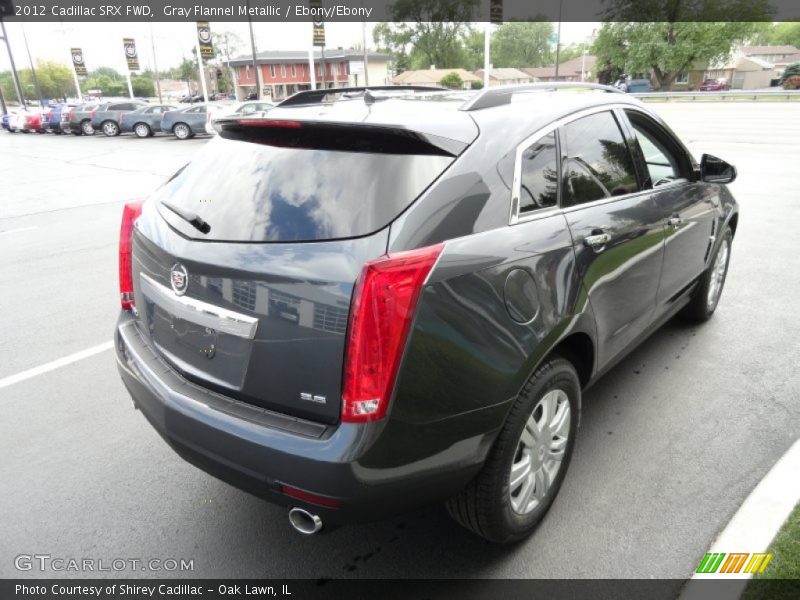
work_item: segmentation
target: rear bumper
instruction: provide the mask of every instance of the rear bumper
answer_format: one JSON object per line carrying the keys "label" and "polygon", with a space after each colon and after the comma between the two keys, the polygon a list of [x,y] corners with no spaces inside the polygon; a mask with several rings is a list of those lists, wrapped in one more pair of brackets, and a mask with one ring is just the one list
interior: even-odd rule
{"label": "rear bumper", "polygon": [[[115,343],[119,372],[135,404],[167,443],[187,461],[226,482],[277,504],[303,507],[321,516],[326,524],[337,524],[380,519],[447,498],[463,487],[479,471],[497,430],[474,434],[474,427],[460,427],[459,417],[427,426],[415,426],[412,438],[407,424],[394,425],[388,420],[368,424],[327,426],[282,415],[235,401],[187,381],[155,353],[139,331],[132,315],[122,312],[116,332]],[[339,508],[330,508],[292,498],[281,493],[282,484],[339,502]],[[470,431],[472,436],[442,446],[441,440],[451,438],[453,431]],[[403,462],[402,456],[418,453],[420,447],[430,448],[430,455]],[[474,423],[476,415],[472,412],[468,418]],[[449,434],[443,435],[442,427],[447,427]]]}

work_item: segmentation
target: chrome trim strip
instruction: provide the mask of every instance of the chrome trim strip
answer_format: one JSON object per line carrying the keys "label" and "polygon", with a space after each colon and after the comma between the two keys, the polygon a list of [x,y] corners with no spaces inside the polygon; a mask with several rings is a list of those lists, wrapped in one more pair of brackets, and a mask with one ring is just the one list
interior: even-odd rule
{"label": "chrome trim strip", "polygon": [[512,225],[561,212],[568,212],[644,194],[648,194],[690,183],[684,178],[678,179],[669,184],[617,196],[613,196],[564,208],[560,206],[544,208],[523,215],[519,214],[522,154],[526,148],[543,137],[571,122],[583,117],[602,112],[610,112],[615,113],[619,110],[634,110],[658,121],[657,117],[644,108],[633,104],[621,103],[607,103],[581,110],[554,121],[527,137],[517,146],[515,159],[509,220],[508,224]]}
{"label": "chrome trim strip", "polygon": [[169,288],[157,282],[144,273],[140,273],[140,286],[143,294],[161,307],[177,317],[220,332],[248,339],[254,339],[258,324],[258,319],[185,296],[178,296]]}

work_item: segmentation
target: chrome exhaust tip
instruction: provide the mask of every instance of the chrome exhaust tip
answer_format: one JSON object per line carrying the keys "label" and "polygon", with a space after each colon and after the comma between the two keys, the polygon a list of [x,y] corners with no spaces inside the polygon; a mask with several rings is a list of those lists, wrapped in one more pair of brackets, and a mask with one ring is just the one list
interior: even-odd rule
{"label": "chrome exhaust tip", "polygon": [[318,533],[322,528],[323,524],[321,518],[317,515],[312,514],[302,508],[294,507],[289,512],[289,521],[292,527],[297,531],[305,535],[312,535]]}

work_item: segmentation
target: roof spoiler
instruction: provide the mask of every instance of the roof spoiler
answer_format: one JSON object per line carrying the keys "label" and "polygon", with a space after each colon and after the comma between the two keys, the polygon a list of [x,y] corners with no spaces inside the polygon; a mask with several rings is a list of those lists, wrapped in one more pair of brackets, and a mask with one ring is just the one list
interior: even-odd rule
{"label": "roof spoiler", "polygon": [[469,144],[452,139],[395,126],[375,125],[362,123],[280,119],[267,117],[225,117],[214,121],[214,126],[222,138],[282,147],[374,153],[458,156]]}
{"label": "roof spoiler", "polygon": [[357,87],[335,88],[301,91],[296,93],[282,101],[276,106],[283,107],[317,104],[324,102],[327,96],[336,95],[362,93],[366,99],[370,96],[371,92],[380,91],[384,91],[433,92],[440,92],[451,91],[446,88],[431,86],[407,86],[369,86]]}
{"label": "roof spoiler", "polygon": [[501,86],[486,88],[467,101],[460,109],[466,111],[477,110],[510,104],[514,95],[518,93],[566,89],[583,89],[598,90],[611,93],[625,93],[615,87],[606,85],[582,82],[541,82],[541,83]]}

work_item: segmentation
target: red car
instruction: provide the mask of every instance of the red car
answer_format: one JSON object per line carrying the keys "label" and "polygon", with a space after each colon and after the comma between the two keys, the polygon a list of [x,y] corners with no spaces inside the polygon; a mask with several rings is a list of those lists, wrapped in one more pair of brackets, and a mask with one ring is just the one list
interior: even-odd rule
{"label": "red car", "polygon": [[701,91],[725,91],[730,90],[730,85],[727,79],[723,78],[716,79],[706,79],[701,85],[699,89]]}
{"label": "red car", "polygon": [[13,122],[10,123],[15,130],[25,133],[31,132],[44,133],[46,132],[43,122],[41,110],[36,109],[32,110],[28,109],[24,109],[19,111],[13,119]]}

